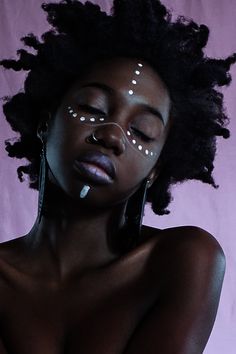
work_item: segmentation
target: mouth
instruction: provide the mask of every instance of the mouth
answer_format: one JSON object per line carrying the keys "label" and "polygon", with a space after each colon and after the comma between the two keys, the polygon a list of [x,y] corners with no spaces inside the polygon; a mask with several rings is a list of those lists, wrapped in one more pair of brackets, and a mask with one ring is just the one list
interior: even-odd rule
{"label": "mouth", "polygon": [[82,155],[77,159],[75,161],[74,166],[76,170],[81,176],[86,178],[93,182],[100,184],[108,184],[112,183],[116,175],[114,164],[112,162],[107,156],[99,152],[92,151]]}

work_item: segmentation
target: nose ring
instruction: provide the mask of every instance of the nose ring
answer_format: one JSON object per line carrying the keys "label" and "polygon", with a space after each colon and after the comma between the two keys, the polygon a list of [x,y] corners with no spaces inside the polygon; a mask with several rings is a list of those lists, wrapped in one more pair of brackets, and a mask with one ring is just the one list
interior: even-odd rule
{"label": "nose ring", "polygon": [[92,137],[91,137],[94,142],[98,142],[99,141],[95,135],[94,131],[92,134]]}

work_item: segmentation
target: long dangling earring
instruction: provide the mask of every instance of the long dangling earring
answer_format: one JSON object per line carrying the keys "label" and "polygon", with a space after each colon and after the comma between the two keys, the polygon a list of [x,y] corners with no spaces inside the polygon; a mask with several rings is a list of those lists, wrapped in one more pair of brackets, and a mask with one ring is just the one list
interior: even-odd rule
{"label": "long dangling earring", "polygon": [[38,225],[40,222],[42,217],[42,213],[45,200],[45,186],[47,171],[46,152],[46,147],[42,139],[42,149],[40,157],[40,163],[39,182],[39,186],[38,205],[38,214],[37,219]]}
{"label": "long dangling earring", "polygon": [[138,245],[139,242],[141,237],[141,230],[146,198],[147,189],[150,183],[150,181],[147,177],[143,182],[141,186],[138,190],[129,200],[127,205],[126,212],[127,227],[126,227],[128,242],[134,244],[134,246]]}

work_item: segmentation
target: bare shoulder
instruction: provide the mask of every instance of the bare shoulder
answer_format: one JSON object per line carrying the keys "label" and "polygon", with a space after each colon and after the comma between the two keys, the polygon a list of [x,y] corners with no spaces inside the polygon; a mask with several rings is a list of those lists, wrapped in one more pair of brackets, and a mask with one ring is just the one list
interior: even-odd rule
{"label": "bare shoulder", "polygon": [[24,259],[25,249],[24,236],[22,236],[11,240],[0,243],[0,285],[2,286],[7,284],[9,280],[15,273],[16,276],[18,266],[22,263],[23,257]]}
{"label": "bare shoulder", "polygon": [[152,280],[152,286],[160,290],[156,292],[156,300],[152,307],[133,335],[124,354],[142,354],[145,347],[148,354],[161,353],[172,353],[191,354],[202,353],[205,347],[213,326],[219,302],[225,269],[225,257],[221,247],[213,235],[200,228],[191,226],[183,226],[161,230],[149,229],[145,231],[150,235],[141,247],[148,244],[152,245],[152,251],[149,255],[150,265],[149,270]]}
{"label": "bare shoulder", "polygon": [[148,242],[152,243],[156,253],[160,256],[162,253],[166,255],[167,252],[170,256],[178,255],[182,251],[185,255],[185,257],[192,257],[195,253],[198,258],[207,257],[207,259],[218,259],[224,266],[225,260],[225,256],[223,250],[221,246],[214,236],[205,230],[199,227],[193,226],[183,226],[175,227],[164,229],[158,229],[148,226],[144,226],[142,235],[144,240],[144,244]]}

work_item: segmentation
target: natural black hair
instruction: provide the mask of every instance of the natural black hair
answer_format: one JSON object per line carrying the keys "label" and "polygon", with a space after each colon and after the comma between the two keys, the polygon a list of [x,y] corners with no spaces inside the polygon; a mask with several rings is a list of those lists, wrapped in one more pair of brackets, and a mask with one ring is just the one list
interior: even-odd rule
{"label": "natural black hair", "polygon": [[9,69],[29,71],[24,84],[24,90],[11,97],[6,97],[3,108],[6,118],[13,130],[20,133],[20,138],[13,143],[6,139],[6,149],[10,157],[26,158],[30,163],[17,169],[19,179],[23,181],[23,173],[30,176],[30,188],[38,189],[38,181],[41,145],[36,133],[41,113],[54,109],[69,87],[84,70],[97,61],[118,56],[138,58],[146,61],[156,70],[168,88],[172,103],[171,115],[173,123],[166,143],[160,156],[162,167],[161,172],[157,180],[148,191],[147,201],[151,202],[154,213],[161,215],[168,213],[167,207],[171,200],[171,185],[188,180],[198,180],[216,187],[212,174],[216,148],[216,136],[230,137],[227,127],[228,119],[224,107],[223,96],[218,87],[230,84],[231,78],[229,71],[231,66],[236,60],[236,54],[224,59],[208,58],[203,51],[208,41],[209,31],[205,25],[199,25],[181,16],[173,22],[170,12],[157,0],[114,0],[111,14],[104,13],[98,5],[87,2],[83,4],[76,0],[65,0],[58,3],[43,4],[42,8],[48,13],[48,22],[52,25],[52,29],[42,35],[41,41],[31,33],[21,39],[25,45],[34,49],[34,54],[23,49],[18,49],[19,60],[2,60],[0,64]]}

